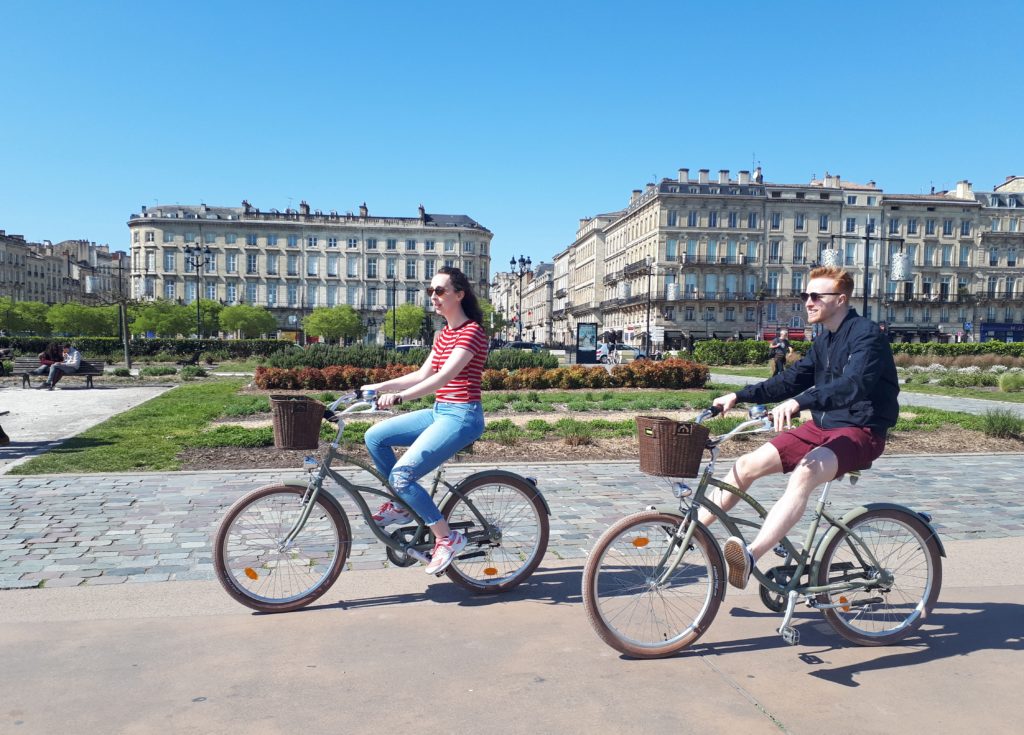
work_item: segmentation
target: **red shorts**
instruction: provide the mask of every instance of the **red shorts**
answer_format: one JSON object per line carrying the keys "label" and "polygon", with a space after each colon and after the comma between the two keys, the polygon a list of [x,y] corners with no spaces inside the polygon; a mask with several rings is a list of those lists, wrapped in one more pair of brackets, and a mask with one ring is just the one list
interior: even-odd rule
{"label": "red shorts", "polygon": [[885,439],[866,427],[848,427],[824,430],[820,428],[812,421],[805,421],[797,428],[785,431],[775,436],[770,442],[777,449],[782,462],[783,472],[790,473],[813,448],[826,447],[834,453],[838,461],[837,477],[850,471],[867,469],[871,467],[873,461],[881,455],[885,446]]}

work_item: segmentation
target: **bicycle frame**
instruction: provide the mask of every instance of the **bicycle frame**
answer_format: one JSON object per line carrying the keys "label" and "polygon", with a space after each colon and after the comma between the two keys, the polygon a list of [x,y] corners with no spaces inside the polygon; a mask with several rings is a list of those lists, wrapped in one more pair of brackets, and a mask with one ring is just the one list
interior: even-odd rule
{"label": "bicycle frame", "polygon": [[[363,406],[372,407],[369,403],[356,403],[340,414],[335,439],[330,443],[325,459],[321,462],[308,455],[303,462],[312,472],[302,501],[303,509],[294,525],[282,542],[283,547],[290,545],[302,530],[314,506],[314,502],[321,491],[331,493],[323,488],[324,479],[331,478],[357,506],[371,532],[384,544],[398,552],[410,553],[419,559],[423,551],[431,549],[433,542],[428,528],[421,518],[394,493],[387,480],[374,466],[341,450],[341,443],[345,426],[344,416]],[[397,503],[413,514],[417,528],[411,541],[404,543],[385,533],[372,519],[372,510],[364,497],[363,493],[377,496]],[[460,492],[457,484],[453,485],[444,479],[444,464],[435,470],[430,486],[430,494],[433,499],[443,485],[444,491],[440,499],[434,501],[440,506],[449,495],[459,496],[475,516],[489,537],[494,535],[494,530],[470,499]],[[371,474],[383,488],[359,485],[347,479],[331,466],[335,458]],[[334,408],[344,399],[338,399],[330,408]]]}

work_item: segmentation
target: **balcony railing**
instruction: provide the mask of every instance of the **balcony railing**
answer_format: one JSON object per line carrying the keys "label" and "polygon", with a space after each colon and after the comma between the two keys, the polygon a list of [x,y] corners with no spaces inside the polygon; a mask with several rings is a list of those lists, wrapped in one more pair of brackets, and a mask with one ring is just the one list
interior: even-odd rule
{"label": "balcony railing", "polygon": [[744,255],[718,255],[714,256],[700,255],[694,255],[683,253],[678,256],[678,263],[686,265],[737,265],[741,266],[754,264],[757,259]]}

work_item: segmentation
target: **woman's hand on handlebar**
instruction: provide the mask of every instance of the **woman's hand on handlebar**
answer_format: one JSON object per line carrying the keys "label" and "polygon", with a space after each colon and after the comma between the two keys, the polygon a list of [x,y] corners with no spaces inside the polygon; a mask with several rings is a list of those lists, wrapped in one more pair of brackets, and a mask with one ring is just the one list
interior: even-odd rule
{"label": "woman's hand on handlebar", "polygon": [[388,393],[384,394],[379,394],[376,398],[376,405],[378,409],[385,410],[402,403],[403,401],[402,396],[398,393]]}

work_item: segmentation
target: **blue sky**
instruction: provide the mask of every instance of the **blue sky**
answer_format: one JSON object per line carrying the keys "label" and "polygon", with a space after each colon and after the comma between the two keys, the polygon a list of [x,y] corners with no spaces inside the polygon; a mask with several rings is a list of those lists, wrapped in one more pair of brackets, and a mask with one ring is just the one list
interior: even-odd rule
{"label": "blue sky", "polygon": [[1021,123],[1024,118],[1024,3],[1016,2],[620,2],[291,2],[48,2],[3,2],[4,72],[0,79],[0,228],[33,240],[83,238],[127,249],[127,218],[142,205],[178,203],[236,206],[245,198],[261,209],[294,207],[304,198],[315,209],[349,211],[366,202],[372,215],[414,216],[420,202],[431,212],[469,214],[494,232],[492,271],[521,253],[545,261],[572,242],[579,218],[622,208],[631,191],[658,177],[675,177],[678,167],[744,170],[759,162],[768,181],[796,183],[830,172],[908,194],[953,187],[960,178],[987,190],[1010,174],[1024,175]]}

